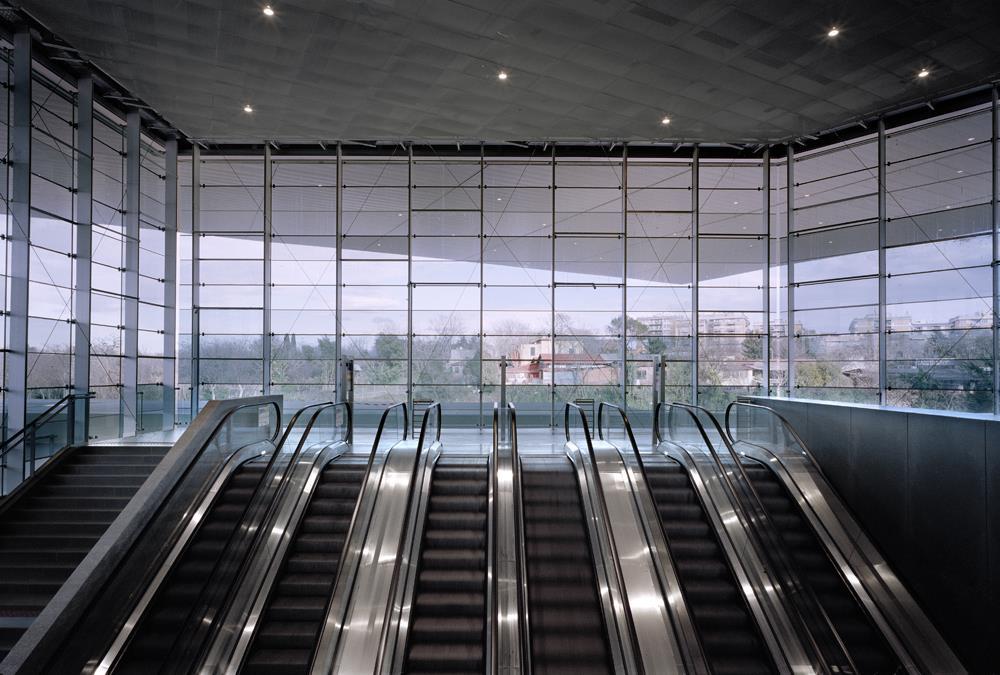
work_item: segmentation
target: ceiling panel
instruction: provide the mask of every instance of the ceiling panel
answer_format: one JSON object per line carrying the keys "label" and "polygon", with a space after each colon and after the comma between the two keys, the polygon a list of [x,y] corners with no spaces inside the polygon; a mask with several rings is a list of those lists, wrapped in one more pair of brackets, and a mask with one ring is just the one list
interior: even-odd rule
{"label": "ceiling panel", "polygon": [[[717,142],[768,142],[814,133],[885,109],[986,82],[1000,75],[1000,13],[994,0],[883,0],[879,2],[792,0],[739,3],[728,0],[673,0],[669,3],[594,0],[274,0],[275,17],[264,17],[260,0],[26,0],[23,7],[190,137],[215,142],[350,140],[667,140]],[[824,35],[832,24],[843,31],[834,41]],[[929,66],[932,76],[919,81],[914,73]],[[511,73],[506,83],[495,77],[501,68]],[[673,120],[667,128],[659,123],[665,114]]]}

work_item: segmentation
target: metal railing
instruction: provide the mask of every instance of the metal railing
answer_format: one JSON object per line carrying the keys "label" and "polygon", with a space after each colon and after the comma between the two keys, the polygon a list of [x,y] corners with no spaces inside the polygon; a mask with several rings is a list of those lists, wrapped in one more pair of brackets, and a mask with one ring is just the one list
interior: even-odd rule
{"label": "metal railing", "polygon": [[[83,394],[69,394],[58,400],[3,442],[0,446],[0,496],[5,496],[37,471],[39,460],[48,460],[62,450],[73,445],[79,440],[86,441],[86,424],[88,417],[89,400],[95,397],[94,391]],[[21,450],[20,456],[21,470],[16,482],[8,480],[11,467],[10,459],[17,449]],[[84,423],[83,440],[76,437],[77,401],[84,401],[82,416]],[[40,439],[52,439],[43,445],[47,452],[39,452]],[[50,426],[54,428],[50,434],[41,433]],[[64,419],[57,417],[63,412],[67,413]]]}
{"label": "metal railing", "polygon": [[[524,540],[524,521],[521,488],[521,471],[518,447],[517,418],[515,404],[508,401],[504,407],[506,415],[502,415],[500,405],[494,402],[493,417],[493,441],[494,459],[491,477],[491,491],[494,496],[492,510],[494,523],[498,523],[502,517],[499,500],[499,472],[501,445],[505,449],[509,449],[512,517],[514,552],[514,582],[516,589],[517,634],[519,662],[508,664],[508,669],[525,674],[531,673],[529,614],[527,590],[527,559]],[[497,536],[495,530],[489,534],[492,549],[493,570],[491,585],[492,598],[498,598],[500,594],[499,561],[499,548],[495,542]],[[490,614],[492,644],[496,644],[496,637],[499,633],[500,610],[495,606]],[[500,672],[500,654],[493,648],[489,666],[494,674]],[[509,429],[503,434],[504,425]],[[506,416],[506,425],[502,420]]]}
{"label": "metal railing", "polygon": [[641,651],[635,631],[630,619],[633,615],[626,590],[626,585],[616,542],[610,530],[611,524],[609,510],[598,472],[598,462],[593,445],[593,441],[585,411],[578,404],[567,402],[564,409],[564,430],[566,442],[580,447],[571,440],[570,427],[571,409],[575,409],[579,415],[586,445],[587,460],[592,468],[592,476],[588,476],[588,481],[593,480],[592,492],[596,494],[596,502],[599,513],[597,517],[604,525],[606,535],[604,538],[609,548],[606,559],[609,559],[623,608],[625,625],[618,625],[618,641],[627,641],[631,653],[631,657],[624,656],[630,652],[623,643],[622,654],[626,661],[636,659]]}
{"label": "metal railing", "polygon": [[[735,506],[748,526],[752,541],[756,543],[760,559],[769,562],[799,624],[800,637],[821,659],[819,665],[828,671],[858,672],[849,652],[834,624],[809,585],[803,582],[787,552],[779,531],[745,469],[740,457],[714,415],[706,409],[699,406],[677,402],[665,404],[661,401],[655,410],[653,422],[657,438],[663,440],[659,430],[660,410],[665,405],[668,409],[668,432],[674,444],[674,413],[692,420]],[[702,421],[702,417],[708,421],[725,448],[731,460],[731,466],[722,460]]]}

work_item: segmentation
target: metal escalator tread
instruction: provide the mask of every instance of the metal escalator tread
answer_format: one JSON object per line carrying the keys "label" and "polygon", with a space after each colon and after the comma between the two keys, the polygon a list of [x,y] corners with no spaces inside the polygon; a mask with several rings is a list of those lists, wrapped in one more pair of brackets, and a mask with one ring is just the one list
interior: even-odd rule
{"label": "metal escalator tread", "polygon": [[346,537],[361,489],[365,471],[365,463],[353,457],[340,457],[326,465],[294,536],[244,663],[241,673],[252,675],[294,675],[307,673],[323,621],[328,600],[334,586]]}
{"label": "metal escalator tread", "polygon": [[452,458],[443,457],[434,466],[413,603],[412,620],[403,672],[411,674],[438,673],[483,673],[485,668],[485,618],[488,486],[488,466],[485,459]]}
{"label": "metal escalator tread", "polygon": [[576,470],[568,458],[526,458],[522,459],[522,485],[527,566],[529,616],[532,668],[535,674],[564,673],[578,675],[586,673],[612,673],[613,669],[598,592]]}
{"label": "metal escalator tread", "polygon": [[0,616],[5,617],[5,625],[0,626],[0,661],[4,658],[32,622],[105,532],[170,448],[157,446],[94,446],[67,449],[68,455],[46,475],[5,512],[0,523]]}
{"label": "metal escalator tread", "polygon": [[205,590],[207,581],[229,539],[241,524],[244,511],[266,470],[266,462],[250,461],[236,468],[221,489],[206,513],[202,524],[165,579],[159,591],[148,606],[116,668],[115,673],[143,675],[159,672],[170,661],[175,642],[187,626],[191,609]]}
{"label": "metal escalator tread", "polygon": [[662,457],[650,457],[644,459],[649,486],[678,576],[711,672],[717,675],[732,673],[736,674],[773,673],[775,668],[715,533],[686,471],[678,462]]}
{"label": "metal escalator tread", "polygon": [[772,470],[757,461],[745,460],[744,468],[767,511],[777,526],[782,539],[802,580],[812,588],[814,594],[840,635],[859,673],[883,675],[902,671],[902,666],[892,651],[826,555],[821,544],[783,484]]}

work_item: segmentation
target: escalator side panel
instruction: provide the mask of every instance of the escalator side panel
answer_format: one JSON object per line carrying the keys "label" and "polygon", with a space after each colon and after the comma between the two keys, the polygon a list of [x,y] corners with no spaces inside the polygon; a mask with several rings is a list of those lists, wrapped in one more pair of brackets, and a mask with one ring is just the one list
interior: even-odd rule
{"label": "escalator side panel", "polygon": [[576,471],[567,457],[555,459],[526,458],[522,460],[522,484],[528,583],[532,668],[534,673],[611,673],[613,669],[594,568]]}
{"label": "escalator side panel", "polygon": [[250,501],[267,469],[267,463],[250,461],[236,468],[210,507],[203,522],[187,548],[180,556],[144,613],[115,669],[116,673],[143,675],[160,672],[168,665],[176,641],[187,625],[190,611],[203,593],[217,561],[230,538],[240,526],[246,505]]}
{"label": "escalator side panel", "polygon": [[818,537],[808,524],[792,497],[771,469],[758,462],[747,459],[744,464],[745,470],[786,547],[802,581],[809,584],[818,601],[834,626],[860,673],[892,673],[901,671],[901,664],[836,570],[832,562],[827,556]]}
{"label": "escalator side panel", "polygon": [[365,474],[365,465],[360,459],[340,458],[329,463],[322,471],[314,493],[296,531],[255,635],[242,671],[249,674],[263,674],[298,675],[307,673],[322,623],[328,600],[337,576],[348,530]]}
{"label": "escalator side panel", "polygon": [[421,550],[404,673],[484,672],[485,658],[488,478],[488,464],[484,461],[443,457],[435,464]]}
{"label": "escalator side panel", "polygon": [[679,580],[701,640],[706,658],[713,673],[737,673],[744,674],[776,672],[763,640],[741,593],[734,574],[685,469],[675,461],[664,458],[650,458],[645,461],[646,473],[662,527],[673,559]]}

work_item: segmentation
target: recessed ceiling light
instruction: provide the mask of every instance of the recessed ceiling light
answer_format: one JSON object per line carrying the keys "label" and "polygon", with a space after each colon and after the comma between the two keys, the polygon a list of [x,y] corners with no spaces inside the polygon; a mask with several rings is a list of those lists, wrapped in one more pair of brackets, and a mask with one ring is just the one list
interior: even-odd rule
{"label": "recessed ceiling light", "polygon": [[664,125],[669,125],[671,121],[670,117],[666,116],[664,116],[661,120],[661,124]]}
{"label": "recessed ceiling light", "polygon": [[243,110],[245,113],[253,113],[254,111],[253,107],[249,104],[245,104],[247,105],[244,105]]}
{"label": "recessed ceiling light", "polygon": [[919,78],[925,78],[929,76],[930,72],[927,68],[922,68],[917,74],[918,79]]}
{"label": "recessed ceiling light", "polygon": [[509,76],[507,72],[503,70],[500,70],[497,76],[499,80],[503,81],[507,80]]}
{"label": "recessed ceiling light", "polygon": [[806,198],[810,197],[810,193],[809,195],[808,193],[803,196]]}
{"label": "recessed ceiling light", "polygon": [[735,201],[734,200],[733,205],[737,205],[740,203],[737,201]]}
{"label": "recessed ceiling light", "polygon": [[265,6],[262,11],[265,16],[271,17],[275,15],[275,11],[273,9],[270,5],[265,5]]}
{"label": "recessed ceiling light", "polygon": [[835,27],[831,27],[827,34],[827,36],[833,38],[833,37],[837,37],[840,33],[840,29],[838,27],[834,26]]}
{"label": "recessed ceiling light", "polygon": [[497,197],[496,200],[498,201],[502,201],[502,197]]}
{"label": "recessed ceiling light", "polygon": [[957,170],[958,175],[959,174],[963,174],[964,172],[964,170]]}
{"label": "recessed ceiling light", "polygon": [[970,137],[966,140],[969,142],[975,141],[975,137]]}

